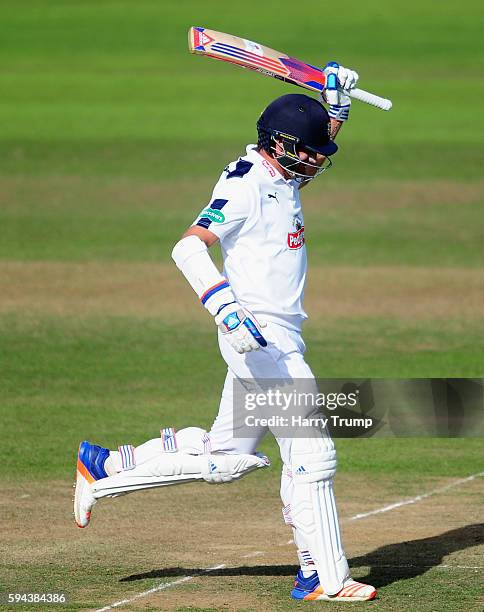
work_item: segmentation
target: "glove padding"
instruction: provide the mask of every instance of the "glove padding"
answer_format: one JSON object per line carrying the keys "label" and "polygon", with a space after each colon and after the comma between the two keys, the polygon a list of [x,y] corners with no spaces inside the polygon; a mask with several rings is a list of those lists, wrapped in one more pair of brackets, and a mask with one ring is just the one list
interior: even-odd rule
{"label": "glove padding", "polygon": [[249,352],[267,346],[267,342],[261,333],[260,326],[252,315],[245,310],[236,302],[233,302],[224,306],[215,317],[215,322],[218,326],[221,332],[226,338],[230,345],[239,353]]}
{"label": "glove padding", "polygon": [[328,113],[330,117],[339,121],[345,121],[348,119],[351,102],[351,97],[345,93],[355,87],[359,77],[358,73],[350,69],[344,67],[335,62],[330,62],[324,67],[323,71],[326,76],[326,85],[321,95],[322,99],[329,105]]}

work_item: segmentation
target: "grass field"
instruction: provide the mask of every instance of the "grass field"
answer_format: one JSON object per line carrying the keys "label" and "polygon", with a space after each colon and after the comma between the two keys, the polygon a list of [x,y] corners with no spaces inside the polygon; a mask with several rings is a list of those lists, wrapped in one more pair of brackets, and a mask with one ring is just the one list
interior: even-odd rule
{"label": "grass field", "polygon": [[[341,132],[334,168],[303,192],[310,270],[306,307],[311,317],[305,329],[308,362],[319,377],[483,377],[484,356],[484,130],[481,32],[484,16],[478,1],[436,3],[409,1],[297,5],[288,1],[226,5],[212,0],[201,2],[26,0],[21,4],[5,0],[0,21],[0,451],[2,539],[0,591],[66,591],[70,603],[55,610],[100,609],[127,598],[121,609],[170,610],[287,610],[304,607],[288,598],[297,560],[280,515],[278,450],[269,437],[260,448],[274,460],[271,468],[232,485],[174,487],[99,503],[88,531],[75,528],[71,515],[71,487],[78,441],[86,438],[110,447],[154,438],[161,426],[210,426],[217,408],[225,368],[217,350],[213,325],[170,260],[171,247],[206,202],[220,170],[254,140],[255,118],[272,98],[297,89],[249,72],[187,54],[185,33],[190,25],[202,25],[254,39],[316,64],[335,59],[360,71],[362,87],[393,99],[395,108],[388,114],[355,102],[349,125]],[[354,575],[379,587],[379,599],[352,608],[397,611],[483,610],[483,481],[484,463],[483,439],[415,439],[338,440],[339,466],[336,485],[345,545]],[[414,499],[385,513],[366,514],[391,504]]]}

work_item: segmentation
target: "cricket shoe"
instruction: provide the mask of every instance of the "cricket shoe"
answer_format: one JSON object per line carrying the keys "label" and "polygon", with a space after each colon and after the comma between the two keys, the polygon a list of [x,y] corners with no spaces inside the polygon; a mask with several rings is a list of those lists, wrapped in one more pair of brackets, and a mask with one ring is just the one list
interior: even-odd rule
{"label": "cricket shoe", "polygon": [[305,578],[300,570],[297,574],[294,587],[290,594],[294,599],[308,601],[327,601],[350,602],[357,602],[371,600],[375,598],[377,593],[376,589],[372,586],[355,581],[350,578],[346,579],[342,589],[335,595],[326,595],[320,584],[317,572],[314,572],[310,577]]}
{"label": "cricket shoe", "polygon": [[90,521],[92,507],[96,502],[92,492],[91,484],[96,481],[108,476],[104,468],[104,463],[110,452],[108,449],[95,445],[90,444],[87,440],[80,443],[78,452],[74,504],[74,513],[76,524],[81,528],[86,527]]}

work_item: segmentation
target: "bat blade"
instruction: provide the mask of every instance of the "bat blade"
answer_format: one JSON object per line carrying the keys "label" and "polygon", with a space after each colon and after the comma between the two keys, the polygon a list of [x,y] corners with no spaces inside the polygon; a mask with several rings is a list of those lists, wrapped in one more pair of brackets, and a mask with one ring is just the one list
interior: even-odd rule
{"label": "bat blade", "polygon": [[228,34],[200,27],[191,27],[189,31],[189,49],[191,53],[210,57],[234,64],[299,86],[310,90],[322,92],[326,82],[326,76],[321,69],[280,52],[252,41]]}
{"label": "bat blade", "polygon": [[[190,27],[188,34],[188,45],[191,53],[225,61],[298,86],[313,91],[322,92],[326,83],[326,76],[322,69],[250,40],[201,27]],[[390,100],[375,95],[360,89],[355,89],[345,92],[352,97],[383,110],[390,110],[392,104]]]}

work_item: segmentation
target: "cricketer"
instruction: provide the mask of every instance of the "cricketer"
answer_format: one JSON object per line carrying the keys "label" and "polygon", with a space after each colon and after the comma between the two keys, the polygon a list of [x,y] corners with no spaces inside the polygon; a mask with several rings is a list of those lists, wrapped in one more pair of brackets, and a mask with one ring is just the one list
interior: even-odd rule
{"label": "cricketer", "polygon": [[[286,94],[268,105],[257,122],[258,143],[248,146],[245,154],[224,169],[207,204],[173,249],[172,258],[218,326],[219,350],[228,367],[217,415],[209,432],[197,427],[188,427],[176,432],[170,427],[161,430],[161,436],[136,447],[126,444],[113,451],[84,441],[79,447],[74,508],[75,520],[80,528],[90,523],[92,509],[97,500],[134,491],[198,480],[214,483],[226,483],[269,465],[269,459],[257,452],[258,443],[271,428],[260,426],[251,437],[235,437],[233,420],[234,382],[239,379],[315,379],[304,357],[305,346],[301,336],[302,324],[307,317],[303,305],[307,263],[300,190],[331,166],[331,158],[338,149],[333,139],[349,115],[351,99],[346,93],[357,84],[358,73],[332,62],[326,65],[327,85],[320,100],[301,94]],[[282,460],[281,493],[284,520],[292,528],[300,565],[291,594],[294,599],[307,601],[326,600],[349,602],[371,600],[376,596],[375,587],[352,580],[342,543],[333,487],[337,454],[327,429],[321,425],[316,436],[305,438],[293,436],[277,437]],[[223,275],[213,262],[208,249],[219,241],[223,258]]]}

